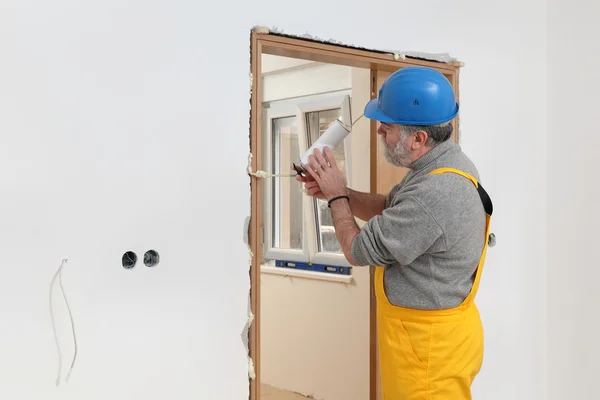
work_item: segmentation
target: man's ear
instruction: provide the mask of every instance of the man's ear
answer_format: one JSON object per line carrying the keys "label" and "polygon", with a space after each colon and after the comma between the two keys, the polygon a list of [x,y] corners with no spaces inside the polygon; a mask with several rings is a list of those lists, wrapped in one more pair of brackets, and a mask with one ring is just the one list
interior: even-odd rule
{"label": "man's ear", "polygon": [[414,133],[413,149],[417,149],[425,146],[426,143],[428,139],[428,134],[424,131],[421,130]]}

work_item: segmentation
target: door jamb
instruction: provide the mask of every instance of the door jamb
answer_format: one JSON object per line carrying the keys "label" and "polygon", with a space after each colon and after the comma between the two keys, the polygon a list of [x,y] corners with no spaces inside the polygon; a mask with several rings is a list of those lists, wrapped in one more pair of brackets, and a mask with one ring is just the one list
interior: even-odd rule
{"label": "door jamb", "polygon": [[[251,31],[251,76],[250,151],[252,155],[250,167],[253,172],[262,169],[262,125],[261,121],[262,105],[261,55],[267,54],[341,65],[371,69],[371,98],[377,97],[376,77],[378,71],[392,72],[398,69],[409,66],[428,66],[441,72],[451,81],[458,102],[458,76],[462,63],[455,61],[447,63],[407,57],[398,59],[392,53],[373,50],[366,50],[343,45],[326,43],[269,32],[268,29],[261,28]],[[250,400],[260,400],[260,260],[262,251],[263,211],[262,202],[263,180],[251,175],[251,213],[248,236],[252,259],[250,269],[250,307],[254,317],[249,329],[249,356],[252,360],[254,368],[254,378],[250,380]],[[370,349],[370,400],[376,400],[376,328],[375,305],[373,285],[373,269],[371,265]],[[377,123],[371,120],[371,147],[375,146]],[[458,118],[453,119],[455,142],[458,137]],[[376,167],[371,159],[371,180],[377,174]],[[371,192],[374,186],[371,181]]]}

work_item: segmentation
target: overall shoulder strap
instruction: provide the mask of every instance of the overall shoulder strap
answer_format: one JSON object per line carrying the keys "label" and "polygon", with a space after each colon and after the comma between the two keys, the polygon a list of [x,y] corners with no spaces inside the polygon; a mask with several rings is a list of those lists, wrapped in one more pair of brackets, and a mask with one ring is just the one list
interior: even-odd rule
{"label": "overall shoulder strap", "polygon": [[476,187],[486,213],[486,231],[485,236],[487,240],[485,241],[480,259],[478,265],[474,282],[471,291],[462,304],[464,306],[471,304],[473,302],[478,290],[485,259],[488,247],[495,245],[495,237],[490,232],[490,222],[493,209],[493,204],[488,194],[474,177],[469,174],[459,170],[451,168],[439,168],[429,173],[431,174],[454,173],[462,176],[471,181]]}
{"label": "overall shoulder strap", "polygon": [[491,217],[493,210],[493,204],[489,195],[478,181],[471,175],[463,171],[457,169],[451,168],[438,168],[428,173],[430,174],[454,173],[464,177],[472,182],[475,186],[477,190],[484,207],[486,214]]}

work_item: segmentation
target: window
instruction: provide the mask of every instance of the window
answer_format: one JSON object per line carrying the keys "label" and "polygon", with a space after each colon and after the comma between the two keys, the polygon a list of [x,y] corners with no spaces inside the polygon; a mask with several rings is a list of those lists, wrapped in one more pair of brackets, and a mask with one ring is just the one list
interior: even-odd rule
{"label": "window", "polygon": [[[315,270],[319,271],[322,264],[324,273],[336,272],[347,274],[350,266],[344,256],[336,236],[331,213],[326,201],[315,199],[303,193],[303,185],[293,178],[279,177],[264,180],[265,198],[265,216],[263,258],[268,265],[280,265],[284,262],[290,262],[297,266],[306,263],[316,264]],[[337,92],[274,102],[264,104],[265,113],[263,118],[265,151],[264,156],[265,170],[273,174],[292,173],[292,163],[297,163],[302,156],[336,118],[346,124],[351,125],[349,93]],[[350,182],[350,136],[333,151],[337,164]]]}
{"label": "window", "polygon": [[[273,221],[271,231],[273,248],[284,249],[303,250],[303,228],[302,195],[301,188],[296,183],[286,179],[277,179],[272,182],[271,209]],[[271,135],[272,149],[271,154],[272,164],[271,173],[278,174],[289,172],[289,167],[299,152],[298,135],[298,127],[295,115],[271,119]]]}
{"label": "window", "polygon": [[[341,253],[341,248],[336,236],[331,213],[326,201],[318,199],[312,199],[314,204],[315,222],[317,228],[317,247],[319,252],[336,253]],[[306,113],[307,146],[310,147],[329,126],[336,119],[342,120],[342,115],[341,108],[310,112]],[[345,165],[346,157],[345,159],[344,143],[341,143],[333,152],[337,164],[341,171],[345,173],[346,169]]]}

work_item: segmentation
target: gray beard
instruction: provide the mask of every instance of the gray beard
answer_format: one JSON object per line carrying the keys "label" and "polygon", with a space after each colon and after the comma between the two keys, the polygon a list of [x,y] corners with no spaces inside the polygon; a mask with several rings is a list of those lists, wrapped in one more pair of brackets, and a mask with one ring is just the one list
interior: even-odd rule
{"label": "gray beard", "polygon": [[403,148],[404,141],[405,143],[405,138],[403,138],[397,143],[395,148],[389,147],[385,139],[385,137],[381,137],[382,143],[384,147],[385,151],[385,159],[390,163],[396,166],[401,167],[408,167],[411,163],[411,153]]}

